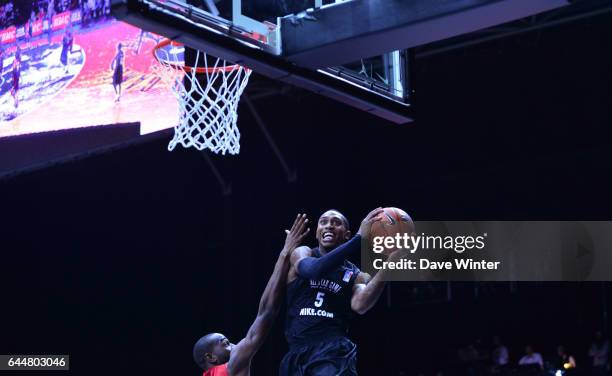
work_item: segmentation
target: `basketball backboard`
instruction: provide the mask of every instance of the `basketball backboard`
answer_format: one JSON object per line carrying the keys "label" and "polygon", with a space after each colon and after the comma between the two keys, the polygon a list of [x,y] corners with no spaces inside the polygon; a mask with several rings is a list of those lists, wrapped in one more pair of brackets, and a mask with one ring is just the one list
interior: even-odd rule
{"label": "basketball backboard", "polygon": [[569,4],[567,0],[447,0],[432,2],[428,0],[268,0],[188,0],[113,0],[113,14],[119,19],[243,66],[270,78],[295,85],[332,98],[397,123],[406,123],[412,121],[413,78],[410,48],[518,19]]}

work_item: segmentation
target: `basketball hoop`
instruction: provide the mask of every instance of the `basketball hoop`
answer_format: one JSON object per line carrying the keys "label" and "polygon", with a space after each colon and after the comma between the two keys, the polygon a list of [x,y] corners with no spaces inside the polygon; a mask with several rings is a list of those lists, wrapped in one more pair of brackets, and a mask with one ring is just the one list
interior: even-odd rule
{"label": "basketball hoop", "polygon": [[240,134],[237,124],[237,110],[239,99],[247,84],[251,70],[216,57],[211,56],[202,51],[196,51],[194,67],[186,66],[184,59],[184,46],[180,43],[165,39],[156,45],[153,54],[158,63],[153,67],[154,71],[165,84],[170,87],[179,104],[179,123],[174,128],[174,136],[167,147],[171,151],[179,144],[186,148],[193,147],[199,150],[208,149],[216,153],[238,154],[240,149]]}

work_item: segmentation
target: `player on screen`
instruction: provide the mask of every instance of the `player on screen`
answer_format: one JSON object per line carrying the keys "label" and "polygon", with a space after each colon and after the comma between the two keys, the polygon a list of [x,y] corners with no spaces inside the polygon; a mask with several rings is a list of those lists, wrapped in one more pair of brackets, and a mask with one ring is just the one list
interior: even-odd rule
{"label": "player on screen", "polygon": [[46,17],[48,26],[47,31],[47,35],[48,43],[51,44],[52,40],[52,22],[55,11],[55,0],[48,0]]}
{"label": "player on screen", "polygon": [[309,231],[306,227],[308,221],[305,215],[298,215],[292,226],[291,230],[285,230],[287,234],[284,246],[277,260],[273,272],[261,297],[257,316],[244,338],[235,345],[231,343],[225,336],[219,333],[208,334],[199,339],[195,345],[193,351],[194,360],[204,371],[203,376],[246,376],[250,375],[251,360],[262,344],[277,318],[281,306],[282,296],[286,283],[286,279],[289,268],[289,259],[293,250],[298,246]]}
{"label": "player on screen", "polygon": [[122,43],[117,44],[117,52],[111,63],[110,69],[113,70],[112,84],[116,95],[115,102],[119,102],[121,95],[121,86],[123,78],[123,74],[124,54],[122,48]]}
{"label": "player on screen", "polygon": [[19,104],[19,100],[18,96],[20,76],[21,64],[21,50],[18,44],[15,52],[15,56],[13,60],[12,69],[12,86],[11,93],[13,97],[14,101],[14,108],[18,108]]}
{"label": "player on screen", "polygon": [[110,13],[110,0],[104,0],[103,11],[104,16],[108,16]]}
{"label": "player on screen", "polygon": [[69,69],[69,54],[72,53],[73,39],[74,39],[72,35],[71,28],[67,27],[62,40],[62,49],[60,57],[60,60],[64,68],[65,73],[68,73]]}
{"label": "player on screen", "polygon": [[87,27],[91,19],[92,15],[92,11],[89,5],[89,0],[82,0],[81,7],[82,21],[82,25],[83,27]]}
{"label": "player on screen", "polygon": [[34,10],[32,10],[30,16],[28,24],[28,29],[26,37],[27,37],[28,42],[30,41],[33,36],[33,26],[36,21],[36,15]]}
{"label": "player on screen", "polygon": [[[313,249],[304,246],[296,248],[291,257],[287,283],[287,310],[285,334],[290,348],[281,363],[280,376],[296,376],[357,375],[356,364],[357,347],[347,336],[349,320],[355,313],[363,314],[373,307],[381,295],[385,285],[380,273],[372,278],[346,259],[360,250],[362,235],[367,237],[373,222],[380,220],[381,208],[377,208],[369,213],[362,222],[357,235],[351,238],[348,221],[344,215],[336,210],[329,210],[322,214],[317,224],[316,237],[319,246]],[[395,251],[388,257],[392,260],[399,256],[399,252]]]}
{"label": "player on screen", "polygon": [[4,55],[5,51],[3,46],[0,43],[0,80],[3,84],[4,81],[2,75],[3,77],[4,69]]}

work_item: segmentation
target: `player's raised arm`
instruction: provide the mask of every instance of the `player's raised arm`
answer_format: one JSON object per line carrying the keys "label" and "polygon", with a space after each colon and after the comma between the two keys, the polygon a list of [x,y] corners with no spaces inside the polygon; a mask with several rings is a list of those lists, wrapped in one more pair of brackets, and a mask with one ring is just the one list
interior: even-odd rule
{"label": "player's raised arm", "polygon": [[[368,234],[371,224],[379,219],[379,215],[383,212],[382,208],[376,208],[369,213],[364,219],[361,224],[357,235],[348,241],[343,243],[321,257],[312,257],[309,250],[300,247],[291,258],[291,264],[298,277],[308,279],[316,279],[328,271],[340,265],[353,254],[359,251],[361,244],[361,238],[362,234]],[[347,238],[350,237],[350,231],[347,229],[336,231],[336,227],[342,227],[341,222],[334,224],[333,222],[336,218],[325,213],[319,220],[317,227],[317,238],[321,246],[328,237],[333,240],[334,237],[344,234],[348,234]]]}
{"label": "player's raised arm", "polygon": [[274,270],[261,297],[257,316],[247,333],[246,337],[242,340],[232,349],[228,367],[231,376],[248,375],[251,360],[262,344],[273,325],[280,309],[283,294],[289,267],[289,258],[293,250],[300,244],[304,237],[308,234],[309,230],[306,226],[308,222],[305,215],[298,215],[292,226],[291,230],[286,230],[287,235],[284,246],[275,265]]}

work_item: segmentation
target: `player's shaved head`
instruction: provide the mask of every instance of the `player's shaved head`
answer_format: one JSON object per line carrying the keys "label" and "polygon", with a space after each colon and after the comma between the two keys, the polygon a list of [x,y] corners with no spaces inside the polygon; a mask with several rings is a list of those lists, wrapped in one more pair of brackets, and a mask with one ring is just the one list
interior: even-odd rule
{"label": "player's shaved head", "polygon": [[193,356],[194,360],[202,369],[206,368],[206,361],[205,354],[212,352],[215,345],[223,335],[216,333],[209,333],[198,340],[194,346],[193,351]]}
{"label": "player's shaved head", "polygon": [[234,345],[222,334],[218,333],[210,333],[200,338],[193,347],[193,356],[194,360],[204,371],[212,366],[223,364],[228,362]]}

